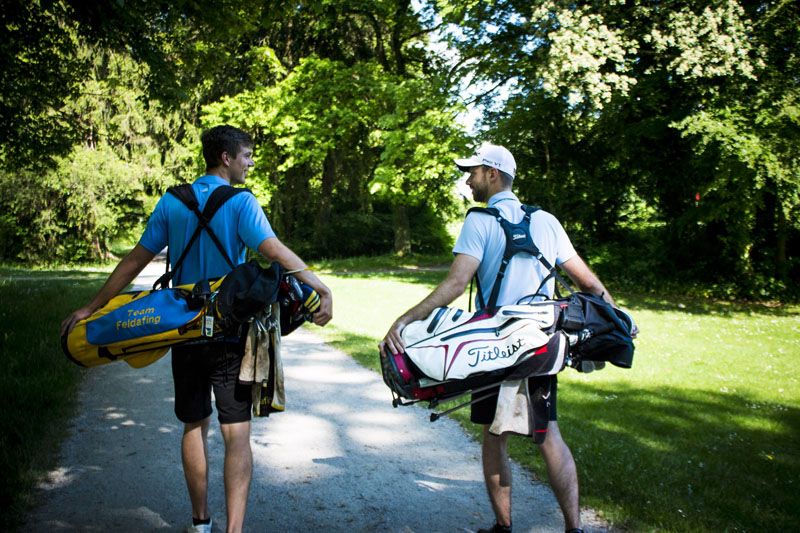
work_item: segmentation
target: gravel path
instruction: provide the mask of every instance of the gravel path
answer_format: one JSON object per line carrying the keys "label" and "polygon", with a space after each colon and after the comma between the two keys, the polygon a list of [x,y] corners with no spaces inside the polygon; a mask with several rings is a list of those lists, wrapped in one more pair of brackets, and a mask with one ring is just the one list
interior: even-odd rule
{"label": "gravel path", "polygon": [[[428,422],[428,411],[419,407],[392,409],[389,392],[379,375],[356,364],[349,356],[324,344],[318,337],[302,328],[284,339],[283,347],[287,402],[287,411],[254,421],[252,432],[254,471],[246,523],[247,531],[288,532],[329,531],[400,532],[473,531],[492,523],[493,517],[482,481],[479,446],[451,419]],[[88,370],[79,392],[77,416],[70,422],[70,434],[62,446],[58,466],[40,486],[38,507],[30,514],[23,531],[178,531],[188,523],[191,513],[181,467],[179,448],[182,426],[174,416],[170,361],[169,355],[145,369],[135,370],[120,362]],[[514,464],[514,531],[563,532],[563,520],[550,490]],[[215,414],[210,433],[210,507],[216,530],[223,531],[225,516],[222,483],[222,442]],[[161,268],[151,265],[137,282],[149,285]]]}

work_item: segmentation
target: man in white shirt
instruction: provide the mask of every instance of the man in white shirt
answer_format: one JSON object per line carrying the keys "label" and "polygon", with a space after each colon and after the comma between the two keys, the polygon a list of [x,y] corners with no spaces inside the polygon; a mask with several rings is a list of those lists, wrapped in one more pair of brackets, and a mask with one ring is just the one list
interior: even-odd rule
{"label": "man in white shirt", "polygon": [[[434,309],[448,305],[463,293],[473,276],[477,274],[484,302],[488,301],[499,268],[506,242],[505,234],[495,218],[482,213],[471,213],[467,217],[453,251],[455,256],[447,277],[427,297],[396,320],[380,344],[382,354],[402,353],[405,348],[400,334],[409,323],[426,318]],[[524,215],[520,202],[511,190],[516,172],[516,164],[511,153],[502,146],[484,144],[472,157],[455,160],[459,169],[470,174],[467,183],[476,201],[498,209],[503,217],[513,223],[519,223]],[[472,405],[471,421],[483,424],[482,460],[486,487],[496,518],[496,525],[481,532],[511,532],[511,475],[507,452],[507,434],[496,435],[489,432],[496,407],[497,396]],[[565,518],[565,531],[572,533],[581,533],[578,479],[573,457],[559,431],[556,419],[556,402],[557,380],[553,375],[551,385],[552,400],[546,439],[539,447],[546,465],[550,482]],[[533,241],[550,264],[559,265],[582,291],[598,295],[613,305],[613,300],[601,282],[576,252],[559,221],[552,214],[539,210],[531,215],[530,233]],[[516,254],[509,263],[496,305],[509,305],[538,292],[552,296],[555,284],[552,278],[539,290],[540,283],[547,275],[547,269],[530,254]]]}

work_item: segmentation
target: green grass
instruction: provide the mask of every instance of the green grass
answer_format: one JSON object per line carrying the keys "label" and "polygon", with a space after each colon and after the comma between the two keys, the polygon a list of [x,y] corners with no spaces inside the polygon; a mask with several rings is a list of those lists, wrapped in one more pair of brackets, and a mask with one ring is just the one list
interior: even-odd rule
{"label": "green grass", "polygon": [[[630,371],[611,367],[599,372],[580,374],[570,369],[560,374],[559,415],[561,429],[578,462],[583,504],[594,508],[614,524],[636,531],[750,531],[792,529],[800,518],[800,396],[796,358],[800,353],[800,307],[692,300],[680,296],[656,298],[650,295],[614,294],[619,303],[631,311],[641,329],[634,365]],[[367,274],[337,274],[346,270],[334,262],[323,276],[334,292],[334,318],[329,328],[318,329],[331,344],[347,352],[363,364],[378,371],[377,344],[396,317],[427,294],[446,273],[440,271],[380,271]],[[510,447],[512,456],[545,480],[544,466],[534,446],[526,438],[514,437]],[[466,409],[453,415],[477,436],[478,428],[468,422]],[[456,303],[466,309],[466,295]],[[364,271],[353,264],[349,271]]]}
{"label": "green grass", "polygon": [[80,370],[64,356],[60,348],[59,327],[62,320],[68,313],[88,301],[108,273],[71,270],[61,271],[33,271],[0,266],[0,321],[3,325],[0,335],[0,360],[2,364],[0,375],[0,403],[3,413],[0,417],[0,493],[0,530],[7,531],[17,527],[31,501],[32,488],[54,463],[54,454],[68,427],[74,404],[74,394],[81,375]]}

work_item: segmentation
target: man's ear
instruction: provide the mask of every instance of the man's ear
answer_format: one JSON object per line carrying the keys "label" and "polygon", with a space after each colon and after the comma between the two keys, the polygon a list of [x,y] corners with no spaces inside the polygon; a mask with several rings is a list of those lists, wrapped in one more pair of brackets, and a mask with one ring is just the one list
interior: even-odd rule
{"label": "man's ear", "polygon": [[231,158],[227,151],[223,151],[220,156],[220,159],[224,166],[230,166]]}

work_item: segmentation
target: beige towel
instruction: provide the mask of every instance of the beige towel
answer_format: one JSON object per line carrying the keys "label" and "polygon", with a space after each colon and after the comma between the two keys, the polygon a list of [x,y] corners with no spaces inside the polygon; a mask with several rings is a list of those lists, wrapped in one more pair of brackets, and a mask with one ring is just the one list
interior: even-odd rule
{"label": "beige towel", "polygon": [[252,385],[253,405],[253,416],[269,416],[270,412],[285,410],[285,395],[283,370],[280,354],[280,309],[278,304],[274,303],[270,308],[256,315],[251,322],[245,344],[244,357],[242,361],[238,382]]}
{"label": "beige towel", "polygon": [[273,315],[275,322],[275,327],[270,329],[271,347],[269,354],[272,358],[272,367],[274,379],[273,389],[273,393],[270,399],[270,408],[274,411],[284,411],[285,407],[285,399],[284,376],[282,364],[281,352],[280,309],[279,305],[276,302],[273,306]]}
{"label": "beige towel", "polygon": [[527,379],[503,382],[500,387],[495,415],[493,422],[489,429],[492,434],[500,435],[508,432],[526,436],[533,435],[534,424]]}

